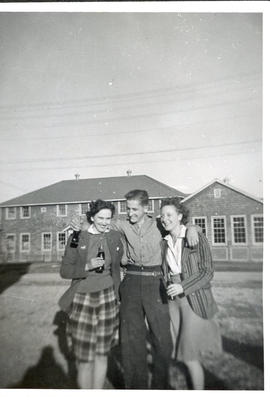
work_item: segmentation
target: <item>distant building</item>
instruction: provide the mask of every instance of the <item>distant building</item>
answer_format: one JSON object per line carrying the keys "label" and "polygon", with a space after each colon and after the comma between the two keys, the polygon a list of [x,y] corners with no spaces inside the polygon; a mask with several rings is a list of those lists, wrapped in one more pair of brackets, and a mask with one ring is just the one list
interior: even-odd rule
{"label": "distant building", "polygon": [[217,179],[206,186],[183,199],[183,203],[189,208],[192,222],[200,225],[207,237],[212,249],[213,260],[218,261],[262,262],[263,258],[263,202],[257,198]]}
{"label": "distant building", "polygon": [[207,237],[212,249],[214,261],[262,262],[263,256],[263,202],[255,197],[219,180],[215,180],[192,194],[187,195],[145,175],[128,176],[104,178],[67,180],[48,186],[5,202],[0,205],[0,262],[44,261],[48,262],[61,261],[68,235],[72,230],[70,226],[71,219],[75,217],[84,217],[88,209],[88,203],[99,198],[114,202],[116,209],[116,216],[126,218],[126,202],[123,196],[129,191],[135,189],[144,189],[148,191],[150,198],[148,212],[154,217],[159,215],[160,201],[163,197],[176,196],[180,197],[189,209],[191,221],[196,224],[200,225]]}
{"label": "distant building", "polygon": [[87,179],[79,179],[77,175],[75,180],[65,180],[7,201],[0,204],[0,262],[47,261],[61,261],[68,235],[71,231],[70,222],[73,217],[84,216],[88,209],[88,203],[99,198],[114,202],[116,209],[116,216],[126,218],[126,202],[123,196],[129,191],[135,189],[144,189],[148,191],[150,199],[148,212],[155,217],[159,214],[159,201],[163,198],[169,196],[177,196],[184,198],[185,194],[145,175],[137,175],[131,176],[129,172],[129,176]]}

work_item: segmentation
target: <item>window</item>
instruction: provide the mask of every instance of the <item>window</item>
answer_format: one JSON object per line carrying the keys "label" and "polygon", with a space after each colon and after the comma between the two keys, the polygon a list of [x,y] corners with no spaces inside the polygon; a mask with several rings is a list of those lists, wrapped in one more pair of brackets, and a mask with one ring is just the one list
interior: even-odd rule
{"label": "window", "polygon": [[8,252],[15,252],[16,244],[16,239],[15,241],[16,237],[15,234],[7,234],[6,237],[7,242],[6,243],[6,247]]}
{"label": "window", "polygon": [[264,227],[263,220],[264,220],[262,215],[252,215],[252,219],[253,237],[253,243],[256,244],[261,244],[263,243],[263,239]]}
{"label": "window", "polygon": [[121,201],[118,203],[119,207],[118,205],[119,210],[119,214],[126,214],[127,212],[127,210],[126,201]]}
{"label": "window", "polygon": [[194,224],[199,226],[200,227],[201,227],[203,233],[206,235],[206,217],[193,217],[193,222]]}
{"label": "window", "polygon": [[23,252],[29,252],[30,250],[30,234],[28,233],[21,233],[20,236],[20,251]]}
{"label": "window", "polygon": [[21,209],[21,218],[30,218],[31,210],[29,206],[23,206],[19,209]]}
{"label": "window", "polygon": [[148,208],[147,211],[150,212],[154,212],[154,200],[149,200],[148,204]]}
{"label": "window", "polygon": [[42,233],[42,250],[45,251],[50,251],[52,248],[52,234],[50,233]]}
{"label": "window", "polygon": [[41,213],[46,213],[47,211],[47,207],[41,207]]}
{"label": "window", "polygon": [[220,198],[221,196],[221,189],[217,188],[215,189],[214,190],[214,198]]}
{"label": "window", "polygon": [[80,205],[80,209],[81,215],[86,214],[87,211],[89,211],[89,204],[87,203],[83,203],[81,204]]}
{"label": "window", "polygon": [[212,234],[213,244],[220,245],[225,245],[226,243],[226,230],[225,219],[227,219],[223,216],[219,216],[221,217],[212,217]]}
{"label": "window", "polygon": [[63,250],[65,249],[66,241],[66,233],[62,232],[58,232],[57,237],[57,249],[59,250]]}
{"label": "window", "polygon": [[232,240],[233,244],[246,244],[246,220],[244,216],[231,216],[232,232]]}
{"label": "window", "polygon": [[66,216],[67,214],[67,205],[63,204],[59,204],[58,206],[57,204],[57,216]]}
{"label": "window", "polygon": [[6,219],[16,219],[16,207],[9,207],[7,208],[6,209]]}

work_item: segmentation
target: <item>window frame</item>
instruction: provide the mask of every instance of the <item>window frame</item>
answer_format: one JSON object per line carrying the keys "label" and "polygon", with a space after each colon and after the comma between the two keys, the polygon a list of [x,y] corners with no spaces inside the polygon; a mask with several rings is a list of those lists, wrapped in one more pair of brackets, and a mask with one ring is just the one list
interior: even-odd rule
{"label": "window frame", "polygon": [[[234,246],[247,246],[248,242],[247,225],[247,220],[246,215],[231,215],[230,218],[231,222],[231,226],[232,244]],[[245,238],[246,241],[244,242],[235,242],[234,228],[234,224],[233,219],[235,218],[243,218],[244,220]]]}
{"label": "window frame", "polygon": [[148,206],[151,201],[152,205],[152,210],[147,209],[147,213],[154,213],[155,212],[154,207],[154,199],[150,199],[149,198],[148,203],[149,201]]}
{"label": "window frame", "polygon": [[[57,251],[59,252],[63,252],[65,249],[65,247],[67,243],[67,233],[65,232],[57,232]],[[65,235],[65,246],[62,248],[60,248],[59,243],[59,235],[61,234]]]}
{"label": "window frame", "polygon": [[[57,204],[57,217],[66,217],[67,215],[67,204]],[[59,210],[60,206],[64,206],[65,208],[65,214],[61,214]]]}
{"label": "window frame", "polygon": [[[6,207],[6,220],[15,220],[17,216],[17,211],[16,207]],[[14,209],[14,216],[12,217],[9,216],[9,211],[10,209]]]}
{"label": "window frame", "polygon": [[[221,194],[222,192],[221,188],[214,188],[213,191],[214,195],[214,199],[219,199],[221,198]],[[219,194],[216,194],[217,193]]]}
{"label": "window frame", "polygon": [[[251,214],[251,221],[252,237],[252,244],[256,246],[263,246],[264,242],[264,215],[262,214]],[[255,239],[255,233],[254,218],[257,217],[261,217],[263,220],[263,241],[261,242],[256,242]]]}
{"label": "window frame", "polygon": [[[192,222],[195,226],[196,225],[195,220],[196,219],[204,219],[205,221],[205,234],[206,238],[208,236],[207,223],[207,216],[196,216],[192,217]],[[198,226],[200,226],[199,224]]]}
{"label": "window frame", "polygon": [[124,203],[122,202],[126,203],[128,201],[124,200],[120,200],[122,201],[118,201],[118,214],[125,214],[126,216],[127,212],[127,211],[122,212],[121,209],[121,203]]}
{"label": "window frame", "polygon": [[[31,207],[29,206],[21,206],[20,209],[20,219],[30,219],[31,217]],[[29,209],[29,216],[23,216],[23,208],[26,207]]]}
{"label": "window frame", "polygon": [[[225,215],[221,215],[219,216],[211,216],[211,226],[212,242],[212,246],[218,247],[219,246],[223,247],[228,245],[227,230],[226,217]],[[218,242],[216,243],[214,240],[215,235],[214,232],[214,219],[218,219],[216,218],[220,219],[224,219],[224,229],[225,241],[224,243]]]}
{"label": "window frame", "polygon": [[13,236],[14,238],[14,249],[8,251],[11,253],[15,253],[16,251],[16,233],[6,233],[5,238],[7,241],[9,236]]}
{"label": "window frame", "polygon": [[[52,232],[42,232],[41,237],[41,246],[42,252],[51,252],[52,250]],[[44,248],[44,235],[50,235],[51,247],[49,248]]]}
{"label": "window frame", "polygon": [[85,215],[86,215],[86,211],[84,214],[82,211],[82,207],[83,205],[87,205],[87,211],[89,211],[89,203],[80,203],[79,208],[79,212],[80,216]]}
{"label": "window frame", "polygon": [[[23,253],[29,253],[31,249],[31,234],[27,232],[24,232],[20,233],[20,252]],[[22,239],[23,235],[28,235],[29,237],[28,244],[29,242],[29,248],[27,249],[23,249],[22,246]]]}

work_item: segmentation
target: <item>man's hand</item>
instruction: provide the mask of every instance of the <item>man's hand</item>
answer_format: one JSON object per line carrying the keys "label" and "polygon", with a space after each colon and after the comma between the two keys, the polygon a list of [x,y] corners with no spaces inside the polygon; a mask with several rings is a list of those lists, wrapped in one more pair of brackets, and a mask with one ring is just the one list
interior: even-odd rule
{"label": "man's hand", "polygon": [[76,218],[72,218],[74,219],[71,219],[70,223],[70,227],[75,231],[77,231],[81,230],[80,220]]}
{"label": "man's hand", "polygon": [[187,231],[186,235],[189,246],[194,246],[198,244],[199,240],[198,232],[197,227],[196,225],[190,225],[187,227]]}
{"label": "man's hand", "polygon": [[91,258],[91,259],[90,263],[86,263],[85,267],[85,271],[90,271],[103,266],[105,262],[104,259],[97,257],[95,258]]}
{"label": "man's hand", "polygon": [[170,284],[167,289],[167,293],[168,295],[173,297],[183,293],[183,289],[182,285],[178,283],[173,283],[175,284]]}

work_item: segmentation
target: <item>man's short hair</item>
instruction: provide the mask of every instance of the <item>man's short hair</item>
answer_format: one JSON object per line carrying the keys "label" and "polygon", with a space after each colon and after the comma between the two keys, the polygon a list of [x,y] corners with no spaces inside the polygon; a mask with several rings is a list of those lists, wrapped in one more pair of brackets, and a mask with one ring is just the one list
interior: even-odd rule
{"label": "man's short hair", "polygon": [[134,189],[136,190],[129,191],[125,196],[126,200],[137,200],[139,201],[141,205],[145,206],[148,205],[149,197],[147,191],[143,190]]}

